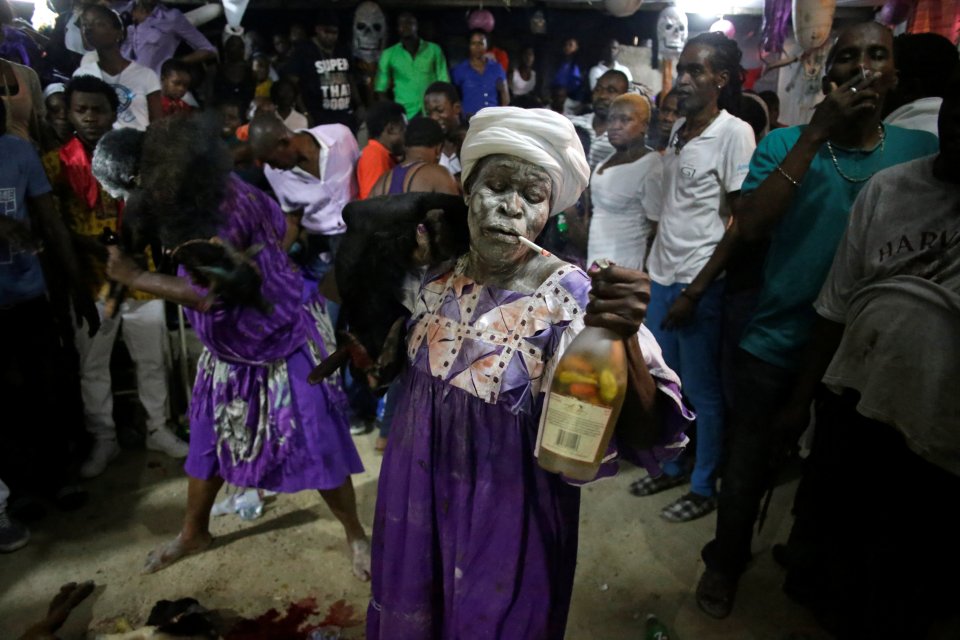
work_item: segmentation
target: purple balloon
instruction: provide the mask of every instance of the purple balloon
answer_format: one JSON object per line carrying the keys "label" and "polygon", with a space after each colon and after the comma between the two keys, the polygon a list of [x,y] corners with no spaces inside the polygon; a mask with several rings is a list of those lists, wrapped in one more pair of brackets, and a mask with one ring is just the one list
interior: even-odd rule
{"label": "purple balloon", "polygon": [[489,34],[493,31],[495,24],[495,20],[493,14],[489,11],[484,9],[472,11],[469,15],[468,20],[468,29],[480,29]]}
{"label": "purple balloon", "polygon": [[892,27],[906,20],[916,3],[916,0],[888,0],[882,7],[877,17],[877,21],[887,26]]}
{"label": "purple balloon", "polygon": [[765,0],[764,7],[764,16],[762,28],[761,50],[766,53],[779,53],[783,51],[783,46],[788,32],[792,6],[791,0]]}

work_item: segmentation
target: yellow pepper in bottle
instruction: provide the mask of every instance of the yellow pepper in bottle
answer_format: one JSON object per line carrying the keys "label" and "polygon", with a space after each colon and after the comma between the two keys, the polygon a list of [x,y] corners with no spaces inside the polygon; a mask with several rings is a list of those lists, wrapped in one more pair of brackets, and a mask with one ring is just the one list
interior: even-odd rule
{"label": "yellow pepper in bottle", "polygon": [[607,402],[612,402],[618,393],[618,387],[616,378],[613,372],[609,369],[605,369],[600,373],[599,381],[600,395],[601,399]]}

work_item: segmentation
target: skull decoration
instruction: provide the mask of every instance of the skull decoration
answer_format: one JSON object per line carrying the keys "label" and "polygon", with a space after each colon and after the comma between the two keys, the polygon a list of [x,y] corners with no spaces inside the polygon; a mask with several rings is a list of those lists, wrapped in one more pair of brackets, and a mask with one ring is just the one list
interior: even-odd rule
{"label": "skull decoration", "polygon": [[352,44],[354,57],[360,60],[368,62],[377,62],[386,42],[387,32],[386,17],[379,5],[374,2],[366,1],[359,4],[355,12],[353,26],[353,39]]}
{"label": "skull decoration", "polygon": [[677,59],[682,51],[688,36],[688,22],[686,14],[675,6],[668,6],[660,12],[657,23],[657,30],[660,59],[667,58]]}
{"label": "skull decoration", "polygon": [[535,35],[542,35],[546,33],[547,28],[545,16],[542,11],[538,9],[539,10],[534,11],[530,18],[529,22],[530,32]]}

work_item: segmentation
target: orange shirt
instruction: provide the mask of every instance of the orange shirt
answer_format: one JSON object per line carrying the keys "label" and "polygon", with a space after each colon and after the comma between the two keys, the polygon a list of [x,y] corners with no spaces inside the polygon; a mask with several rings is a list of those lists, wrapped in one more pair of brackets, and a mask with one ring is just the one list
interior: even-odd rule
{"label": "orange shirt", "polygon": [[357,177],[359,189],[359,199],[366,199],[379,178],[395,166],[396,162],[388,149],[376,140],[372,138],[363,150],[357,164]]}
{"label": "orange shirt", "polygon": [[504,50],[497,47],[490,47],[488,50],[488,55],[492,55],[494,59],[498,62],[503,69],[505,73],[509,73],[509,61],[508,54]]}

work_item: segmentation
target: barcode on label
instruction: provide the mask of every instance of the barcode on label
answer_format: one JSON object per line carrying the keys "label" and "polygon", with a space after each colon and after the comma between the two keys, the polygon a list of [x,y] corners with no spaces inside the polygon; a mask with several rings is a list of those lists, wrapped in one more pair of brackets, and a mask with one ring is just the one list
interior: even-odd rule
{"label": "barcode on label", "polygon": [[562,430],[558,430],[555,445],[573,451],[579,451],[581,436],[575,433]]}
{"label": "barcode on label", "polygon": [[541,447],[558,455],[575,461],[593,463],[599,454],[606,426],[611,416],[612,409],[583,402],[578,399],[551,392],[539,441]]}

